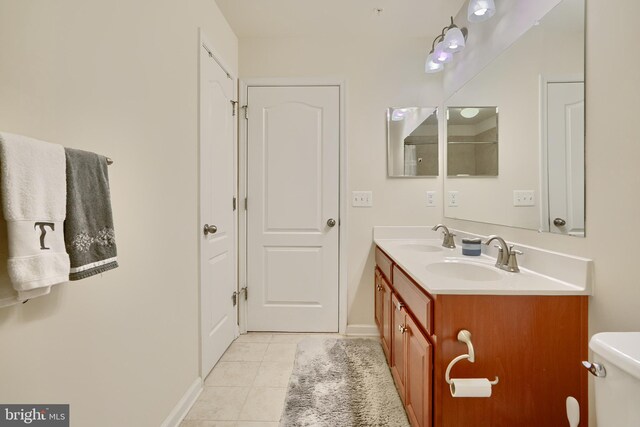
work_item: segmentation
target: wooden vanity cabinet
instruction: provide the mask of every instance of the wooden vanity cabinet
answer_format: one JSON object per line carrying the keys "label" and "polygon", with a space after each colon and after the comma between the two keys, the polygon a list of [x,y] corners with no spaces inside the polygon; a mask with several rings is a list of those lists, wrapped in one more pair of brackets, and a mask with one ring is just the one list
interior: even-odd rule
{"label": "wooden vanity cabinet", "polygon": [[405,386],[406,380],[406,356],[405,358],[406,348],[405,337],[404,333],[406,326],[407,316],[406,312],[396,296],[392,294],[392,316],[391,333],[392,339],[391,352],[392,356],[390,366],[392,375],[399,393],[402,402],[405,403],[405,398],[406,390]]}
{"label": "wooden vanity cabinet", "polygon": [[381,343],[388,363],[391,365],[391,352],[390,348],[392,339],[391,334],[391,303],[391,288],[384,276],[379,268],[376,268],[375,273],[375,320],[380,333]]}
{"label": "wooden vanity cabinet", "polygon": [[375,322],[377,327],[379,331],[382,331],[383,315],[383,307],[382,280],[380,270],[376,266],[375,273],[375,291],[374,295],[375,307]]}
{"label": "wooden vanity cabinet", "polygon": [[[566,398],[571,395],[580,402],[580,420],[588,420],[588,376],[579,362],[588,358],[588,296],[495,295],[431,295],[417,284],[380,249],[376,248],[376,321],[381,329],[381,342],[412,427],[530,427],[566,425]],[[466,345],[457,341],[457,334],[462,328],[471,331],[476,358],[475,364],[464,360],[455,365],[451,373],[452,378],[499,378],[490,398],[453,398],[445,379],[445,370],[452,359],[467,352]]]}
{"label": "wooden vanity cabinet", "polygon": [[[393,278],[393,284],[387,284],[381,267],[376,269],[376,322],[384,328],[380,331],[383,350],[388,345],[383,337],[386,332],[385,317],[390,320],[390,329],[391,339],[389,348],[391,359],[389,364],[393,378],[409,419],[413,427],[432,427],[432,397],[433,393],[432,382],[432,345],[427,336],[433,325],[431,309],[432,301],[430,297],[418,289],[403,271],[393,264],[384,252],[376,247],[376,262],[381,263]],[[383,299],[388,294],[391,303],[387,305]],[[384,310],[389,306],[389,314]],[[382,321],[377,320],[382,316]]]}
{"label": "wooden vanity cabinet", "polygon": [[382,278],[382,294],[383,316],[382,343],[383,349],[387,358],[387,362],[391,365],[392,357],[391,347],[392,343],[392,293],[391,288],[384,278]]}
{"label": "wooden vanity cabinet", "polygon": [[407,315],[404,332],[405,342],[406,377],[405,386],[405,406],[408,417],[412,425],[422,427],[431,426],[432,418],[432,347],[429,341],[413,321],[411,316]]}

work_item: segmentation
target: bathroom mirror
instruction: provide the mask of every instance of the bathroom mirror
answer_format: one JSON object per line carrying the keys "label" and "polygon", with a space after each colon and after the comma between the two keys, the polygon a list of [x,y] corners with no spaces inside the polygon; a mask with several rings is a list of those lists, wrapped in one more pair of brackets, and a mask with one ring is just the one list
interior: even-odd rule
{"label": "bathroom mirror", "polygon": [[410,178],[432,176],[438,176],[438,107],[398,107],[387,109],[387,150],[388,176]]}
{"label": "bathroom mirror", "polygon": [[[447,217],[577,236],[585,236],[584,219],[584,131],[585,127],[584,104],[584,0],[561,0],[548,13],[445,101],[445,106],[453,110],[462,106],[498,106],[501,121],[497,130],[496,154],[499,158],[496,175],[459,177],[459,169],[448,170],[444,180],[444,212]],[[456,138],[445,136],[444,141],[451,141]],[[451,159],[446,159],[445,164],[451,167]],[[457,155],[448,149],[446,155]],[[446,125],[443,131],[452,132]]]}
{"label": "bathroom mirror", "polygon": [[452,177],[487,176],[498,176],[498,107],[447,107],[447,176]]}

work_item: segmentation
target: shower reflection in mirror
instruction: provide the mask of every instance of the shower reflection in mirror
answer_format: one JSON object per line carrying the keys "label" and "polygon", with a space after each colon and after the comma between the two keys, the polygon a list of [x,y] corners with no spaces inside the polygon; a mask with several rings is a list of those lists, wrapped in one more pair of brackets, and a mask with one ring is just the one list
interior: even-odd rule
{"label": "shower reflection in mirror", "polygon": [[438,107],[393,107],[387,109],[387,163],[389,177],[402,177],[409,178],[433,176],[438,176]]}
{"label": "shower reflection in mirror", "polygon": [[498,107],[483,107],[466,106],[462,107],[447,107],[447,176],[452,177],[485,176],[498,176]]}

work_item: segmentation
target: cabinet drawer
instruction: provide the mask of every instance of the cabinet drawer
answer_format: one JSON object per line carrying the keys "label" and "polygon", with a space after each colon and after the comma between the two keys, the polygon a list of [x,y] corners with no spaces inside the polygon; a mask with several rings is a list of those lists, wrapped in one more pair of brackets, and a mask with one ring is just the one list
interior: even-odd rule
{"label": "cabinet drawer", "polygon": [[428,334],[433,334],[432,307],[432,302],[430,298],[417,288],[419,287],[401,270],[397,266],[393,266],[393,286],[396,292],[402,299],[419,324],[425,329]]}
{"label": "cabinet drawer", "polygon": [[392,261],[380,248],[376,247],[375,254],[375,258],[376,264],[387,280],[392,284],[392,265],[393,265]]}

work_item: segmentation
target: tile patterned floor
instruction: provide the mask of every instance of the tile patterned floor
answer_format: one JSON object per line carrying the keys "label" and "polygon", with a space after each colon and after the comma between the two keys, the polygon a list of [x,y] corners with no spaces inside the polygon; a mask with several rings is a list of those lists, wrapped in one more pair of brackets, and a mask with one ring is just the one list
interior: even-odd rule
{"label": "tile patterned floor", "polygon": [[[297,344],[302,339],[309,336],[319,336],[319,334],[287,334],[249,333],[238,337],[225,353],[206,379],[203,392],[179,427],[267,427],[278,426],[284,405],[287,387],[293,367]],[[336,334],[328,334],[325,336],[339,336]]]}

